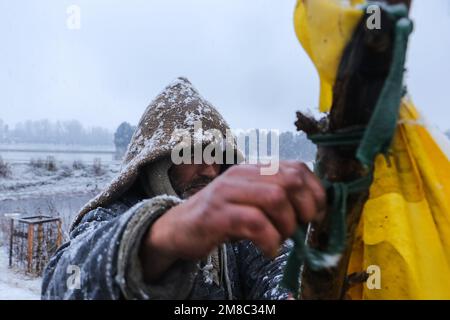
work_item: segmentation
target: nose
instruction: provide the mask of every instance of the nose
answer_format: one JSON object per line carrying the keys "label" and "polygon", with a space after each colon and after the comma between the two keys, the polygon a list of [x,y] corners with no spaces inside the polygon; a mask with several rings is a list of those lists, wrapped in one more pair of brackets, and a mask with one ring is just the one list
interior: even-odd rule
{"label": "nose", "polygon": [[220,172],[220,165],[218,164],[203,164],[201,170],[200,175],[205,176],[209,178],[214,178],[218,176]]}

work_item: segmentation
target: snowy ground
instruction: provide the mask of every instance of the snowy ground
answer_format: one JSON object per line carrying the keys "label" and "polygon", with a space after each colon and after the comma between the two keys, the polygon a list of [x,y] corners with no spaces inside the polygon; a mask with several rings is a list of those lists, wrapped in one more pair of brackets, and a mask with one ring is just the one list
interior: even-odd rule
{"label": "snowy ground", "polygon": [[38,197],[43,195],[92,193],[100,190],[104,185],[110,181],[119,170],[120,165],[116,163],[103,164],[101,168],[102,172],[98,175],[94,174],[94,170],[92,165],[85,165],[85,167],[80,169],[75,169],[70,165],[61,164],[57,163],[56,171],[49,171],[44,168],[36,168],[31,166],[27,163],[12,163],[10,166],[12,172],[9,178],[0,178],[0,201],[7,200],[20,200],[25,198]]}
{"label": "snowy ground", "polygon": [[[71,163],[58,162],[55,171],[48,171],[43,168],[32,167],[28,162],[10,163],[11,175],[7,178],[0,178],[0,223],[5,213],[20,213],[25,215],[46,214],[52,215],[57,214],[63,219],[63,230],[68,228],[73,217],[80,208],[112,179],[120,169],[119,163],[115,162],[103,164],[100,174],[95,174],[92,164],[85,163],[83,168],[74,169]],[[41,278],[27,276],[20,270],[16,270],[8,268],[8,245],[0,227],[0,300],[10,299],[19,300],[40,299]]]}
{"label": "snowy ground", "polygon": [[4,246],[0,246],[0,300],[40,300],[41,278],[31,277],[25,275],[17,270],[10,269],[8,266],[8,259],[7,248]]}

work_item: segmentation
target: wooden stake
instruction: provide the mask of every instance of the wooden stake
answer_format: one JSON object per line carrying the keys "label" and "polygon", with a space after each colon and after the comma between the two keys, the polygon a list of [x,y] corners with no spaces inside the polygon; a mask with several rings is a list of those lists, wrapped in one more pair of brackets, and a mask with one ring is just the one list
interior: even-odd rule
{"label": "wooden stake", "polygon": [[[382,30],[366,30],[366,16],[357,27],[352,39],[344,51],[337,77],[333,90],[333,105],[331,111],[326,120],[327,128],[323,131],[323,126],[301,113],[297,114],[297,129],[310,134],[319,132],[332,133],[342,129],[367,125],[390,70],[393,49],[394,25],[384,12],[382,13]],[[301,299],[340,299],[344,298],[347,285],[346,281],[348,266],[356,231],[363,207],[368,197],[368,191],[350,195],[348,199],[347,226],[347,246],[337,267],[316,272],[305,267],[302,274],[301,283]],[[355,157],[356,147],[319,147],[316,160],[317,170],[319,176],[333,182],[346,182],[354,180],[368,174]],[[309,245],[320,249],[326,247],[329,232],[328,227],[329,222],[326,218],[320,225],[314,223],[308,239]],[[388,3],[404,3],[410,6],[411,0],[387,0]]]}
{"label": "wooden stake", "polygon": [[28,229],[28,253],[27,258],[28,264],[27,269],[30,274],[32,271],[33,252],[33,248],[34,232],[34,226],[33,224],[29,224]]}

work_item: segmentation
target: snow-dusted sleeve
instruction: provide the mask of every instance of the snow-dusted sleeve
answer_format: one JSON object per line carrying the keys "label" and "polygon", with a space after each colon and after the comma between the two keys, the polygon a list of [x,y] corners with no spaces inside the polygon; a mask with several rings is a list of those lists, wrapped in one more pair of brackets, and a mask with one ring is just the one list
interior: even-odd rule
{"label": "snow-dusted sleeve", "polygon": [[170,299],[185,299],[189,296],[199,269],[197,262],[180,260],[176,262],[156,281],[151,284],[146,284],[143,279],[143,273],[141,264],[138,254],[140,244],[144,235],[150,226],[155,220],[169,209],[182,201],[177,198],[166,196],[160,196],[155,198],[144,208],[137,210],[128,223],[123,235],[118,254],[118,271],[116,279],[120,286],[123,294],[126,299],[149,299],[153,300]]}
{"label": "snow-dusted sleeve", "polygon": [[[140,202],[133,207],[122,213],[103,208],[98,208],[88,213],[71,233],[69,241],[61,246],[49,262],[44,272],[42,288],[42,299],[115,299],[126,298],[130,299],[141,298],[159,298],[158,293],[163,285],[153,288],[144,284],[137,254],[141,238],[153,222],[170,208],[180,203],[178,198],[166,196],[160,196]],[[182,265],[183,269],[195,270],[196,265],[187,263],[188,267]],[[189,281],[184,281],[187,291],[190,285]],[[170,283],[164,286],[170,288]]]}
{"label": "snow-dusted sleeve", "polygon": [[288,291],[281,286],[281,282],[285,265],[287,261],[288,254],[292,246],[287,242],[282,245],[278,256],[274,259],[265,258],[261,251],[250,241],[241,241],[238,246],[238,251],[239,271],[245,298],[252,300],[283,300],[288,299]]}

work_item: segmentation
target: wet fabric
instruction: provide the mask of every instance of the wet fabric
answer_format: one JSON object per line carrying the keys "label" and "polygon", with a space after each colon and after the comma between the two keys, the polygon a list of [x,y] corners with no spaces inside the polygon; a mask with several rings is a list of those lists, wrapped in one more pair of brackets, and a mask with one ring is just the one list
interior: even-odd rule
{"label": "wet fabric", "polygon": [[319,109],[323,112],[328,112],[332,104],[332,90],[343,51],[344,48],[350,39],[357,24],[363,16],[363,11],[356,7],[365,2],[362,0],[353,0],[349,1],[335,0],[299,0],[295,9],[294,20],[295,32],[304,49],[311,59],[315,66],[319,75],[320,83],[320,90]]}
{"label": "wet fabric", "polygon": [[[227,271],[221,278],[228,277],[231,288],[227,288],[225,278],[217,284],[203,272],[206,265],[200,261],[179,261],[157,282],[147,286],[142,279],[142,272],[136,250],[141,238],[131,236],[135,230],[139,233],[146,230],[154,221],[168,209],[182,201],[174,197],[160,196],[142,201],[131,195],[119,199],[105,208],[97,208],[86,214],[70,235],[70,240],[61,246],[51,259],[44,272],[42,288],[42,299],[48,300],[71,299],[91,300],[96,299],[106,300],[113,299],[150,299],[154,300],[169,299],[250,299],[275,300],[288,298],[288,292],[280,286],[281,277],[291,245],[287,242],[282,246],[279,256],[272,260],[264,258],[260,250],[249,241],[243,241],[225,244]],[[231,289],[231,298],[227,291]],[[128,249],[135,246],[135,250]]]}
{"label": "wet fabric", "polygon": [[350,297],[356,299],[450,299],[450,148],[444,136],[436,133],[436,137],[419,114],[411,101],[405,99],[400,110],[400,119],[392,146],[392,152],[388,159],[382,156],[378,157],[375,164],[374,181],[371,187],[369,199],[364,206],[349,266],[348,273],[367,271],[370,266],[379,267],[381,284],[380,289],[371,289],[366,285],[360,284],[350,290]]}
{"label": "wet fabric", "polygon": [[[374,170],[374,179],[370,189],[369,199],[364,207],[361,220],[359,224],[348,270],[348,274],[370,271],[369,285],[364,283],[352,287],[348,293],[348,298],[357,299],[450,299],[450,148],[448,139],[428,125],[409,98],[404,98],[400,107],[399,118],[390,150],[389,156],[380,155],[376,158]],[[364,13],[359,7],[364,1],[316,0],[299,0],[295,11],[295,27],[298,38],[316,66],[321,81],[320,110],[325,112],[330,110],[332,99],[332,89],[343,50],[350,39],[357,23]]]}

